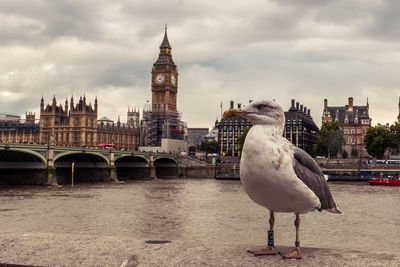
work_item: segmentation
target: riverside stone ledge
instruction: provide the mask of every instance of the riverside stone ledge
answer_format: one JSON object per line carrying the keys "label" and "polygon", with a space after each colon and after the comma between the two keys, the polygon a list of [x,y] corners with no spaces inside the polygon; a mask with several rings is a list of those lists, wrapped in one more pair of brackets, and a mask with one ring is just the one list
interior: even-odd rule
{"label": "riverside stone ledge", "polygon": [[[255,257],[245,251],[257,244],[247,245],[221,244],[217,243],[201,242],[194,240],[132,239],[120,237],[96,236],[71,234],[33,233],[0,233],[0,265],[5,264],[36,266],[157,266],[309,266],[400,266],[400,253],[396,254],[336,249],[314,248],[306,247],[302,248],[304,258],[300,260],[283,260],[279,255]],[[277,250],[286,250],[291,248],[278,246]]]}

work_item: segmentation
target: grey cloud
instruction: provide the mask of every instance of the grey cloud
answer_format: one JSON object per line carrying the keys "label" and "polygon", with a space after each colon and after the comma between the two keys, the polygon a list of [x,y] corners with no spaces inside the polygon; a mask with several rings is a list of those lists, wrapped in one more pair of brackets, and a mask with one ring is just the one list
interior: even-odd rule
{"label": "grey cloud", "polygon": [[[166,2],[153,0],[145,1],[44,1],[1,0],[0,5],[0,22],[5,26],[0,29],[0,95],[13,92],[11,96],[0,98],[1,111],[20,114],[28,110],[36,110],[42,93],[49,101],[54,93],[59,100],[72,94],[79,96],[85,92],[88,97],[98,96],[102,115],[114,116],[108,113],[123,112],[129,106],[140,106],[151,97],[150,78],[152,63],[156,58],[163,34],[164,23],[168,23],[170,40],[173,50],[173,57],[179,68],[179,82],[178,107],[190,126],[202,126],[213,123],[219,112],[219,102],[232,99],[244,102],[249,98],[275,98],[288,106],[292,97],[298,99],[313,110],[314,119],[319,122],[323,98],[328,98],[330,102],[340,105],[345,103],[349,93],[362,103],[371,92],[381,90],[386,93],[373,95],[378,106],[385,97],[397,97],[399,80],[398,75],[397,43],[399,18],[396,13],[399,4],[393,1],[358,0],[320,1],[316,0],[294,1],[254,1],[250,4],[242,1],[196,1],[174,0]],[[204,102],[210,103],[210,108],[196,113],[192,108],[201,109]]]}
{"label": "grey cloud", "polygon": [[26,1],[5,0],[0,2],[0,10],[3,15],[12,16],[18,18],[24,18],[33,22],[32,27],[23,27],[13,36],[8,35],[7,38],[1,38],[4,40],[13,41],[17,43],[30,44],[42,44],[50,41],[54,38],[58,38],[64,36],[74,36],[81,39],[94,40],[98,40],[101,35],[101,28],[98,22],[104,19],[104,10],[100,2],[94,1],[29,1],[29,5]]}
{"label": "grey cloud", "polygon": [[374,20],[372,24],[366,30],[366,35],[370,36],[375,39],[390,40],[398,41],[400,38],[400,18],[398,12],[400,9],[400,2],[391,0],[382,1],[382,6],[378,8],[373,14]]}

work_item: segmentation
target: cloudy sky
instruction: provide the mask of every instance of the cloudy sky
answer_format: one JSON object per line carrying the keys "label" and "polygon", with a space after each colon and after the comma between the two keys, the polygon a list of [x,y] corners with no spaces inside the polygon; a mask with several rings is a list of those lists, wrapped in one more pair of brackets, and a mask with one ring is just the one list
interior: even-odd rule
{"label": "cloudy sky", "polygon": [[27,111],[34,111],[38,114],[41,95],[48,103],[55,94],[59,103],[74,94],[75,99],[85,93],[88,100],[93,101],[97,95],[99,102],[99,117],[106,116],[115,120],[119,114],[124,122],[128,107],[137,107],[141,109],[146,101],[151,99],[151,66],[157,58],[166,22],[174,60],[179,70],[178,107],[189,127],[211,127],[216,118],[220,116],[220,102],[226,109],[231,99],[244,104],[250,99],[276,99],[288,110],[291,97],[310,108],[315,121],[320,126],[324,98],[328,99],[329,105],[345,105],[349,96],[354,97],[354,105],[365,105],[368,97],[373,123],[394,123],[398,114],[398,102],[400,94],[400,28],[400,1],[352,0],[284,0],[280,1],[256,0],[249,1],[181,0],[112,0],[56,0],[0,0],[0,112],[22,115]]}

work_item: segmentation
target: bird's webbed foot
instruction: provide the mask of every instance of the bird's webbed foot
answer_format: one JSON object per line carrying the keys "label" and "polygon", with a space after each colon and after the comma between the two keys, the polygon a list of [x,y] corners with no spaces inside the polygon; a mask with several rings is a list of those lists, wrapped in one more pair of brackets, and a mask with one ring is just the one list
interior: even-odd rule
{"label": "bird's webbed foot", "polygon": [[294,250],[285,252],[279,252],[283,259],[301,259],[303,257],[301,252],[300,247],[296,247]]}
{"label": "bird's webbed foot", "polygon": [[255,255],[254,256],[272,255],[276,255],[275,247],[271,246],[266,247],[261,249],[252,249],[246,251]]}

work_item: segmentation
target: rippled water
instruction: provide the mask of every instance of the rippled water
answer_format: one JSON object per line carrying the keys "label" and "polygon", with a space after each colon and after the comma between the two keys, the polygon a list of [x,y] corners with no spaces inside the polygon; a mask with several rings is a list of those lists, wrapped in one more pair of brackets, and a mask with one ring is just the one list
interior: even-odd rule
{"label": "rippled water", "polygon": [[[221,243],[244,244],[251,246],[260,246],[265,245],[269,214],[267,210],[251,202],[245,193],[239,181],[219,181],[211,179],[194,180],[176,180],[157,180],[135,181],[119,184],[109,183],[79,184],[72,188],[67,185],[61,188],[49,187],[28,187],[0,188],[0,232],[19,232],[23,233],[36,232],[66,233],[128,237],[144,239],[168,240],[187,239]],[[400,229],[400,187],[388,187],[370,186],[366,184],[346,184],[330,183],[330,187],[336,200],[345,214],[339,215],[323,212],[314,212],[301,216],[301,228],[300,237],[302,246],[398,252]],[[275,224],[275,245],[293,245],[295,237],[293,214],[277,213]]]}

